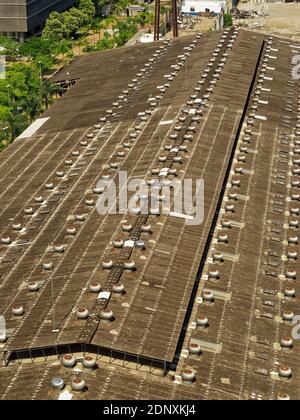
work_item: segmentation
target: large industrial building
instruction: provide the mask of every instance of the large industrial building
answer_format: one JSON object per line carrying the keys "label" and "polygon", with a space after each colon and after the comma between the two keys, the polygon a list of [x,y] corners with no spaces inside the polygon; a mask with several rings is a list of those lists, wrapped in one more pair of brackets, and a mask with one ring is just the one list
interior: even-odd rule
{"label": "large industrial building", "polygon": [[[221,31],[130,48],[123,48],[78,58],[56,77],[57,82],[74,84],[61,99],[0,155],[0,169],[4,175],[0,180],[0,314],[3,318],[0,327],[0,399],[74,399],[263,400],[300,399],[300,344],[296,316],[300,314],[299,251],[300,98],[299,79],[295,73],[294,58],[300,52],[300,45],[285,39],[236,29]],[[127,171],[128,180],[143,179],[148,186],[161,179],[165,187],[174,179],[204,179],[204,221],[195,225],[188,224],[191,214],[174,212],[162,213],[160,206],[143,211],[137,206],[131,214],[103,214],[98,211],[97,200],[108,191],[98,182],[118,180],[120,172]],[[157,188],[158,201],[164,201],[163,192]]]}
{"label": "large industrial building", "polygon": [[75,4],[77,0],[4,0],[0,0],[0,35],[8,36],[16,38],[22,41],[25,39],[26,34],[41,30],[44,23],[47,18],[52,11],[62,11]]}

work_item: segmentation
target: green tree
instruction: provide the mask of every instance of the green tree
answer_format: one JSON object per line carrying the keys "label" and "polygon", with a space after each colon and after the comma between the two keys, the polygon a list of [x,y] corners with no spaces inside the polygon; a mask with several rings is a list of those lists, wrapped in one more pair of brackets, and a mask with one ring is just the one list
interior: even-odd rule
{"label": "green tree", "polygon": [[118,2],[114,4],[114,10],[117,14],[118,15],[122,15],[126,13],[126,8],[130,5],[134,3],[133,1],[127,0],[119,0]]}
{"label": "green tree", "polygon": [[22,111],[27,115],[29,123],[30,124],[39,116],[43,109],[42,108],[42,104],[40,98],[36,96],[30,95],[29,95],[24,98],[21,100]]}
{"label": "green tree", "polygon": [[227,27],[231,27],[233,25],[233,21],[232,16],[230,13],[225,13],[224,16],[224,26]]}
{"label": "green tree", "polygon": [[8,91],[9,81],[8,83],[7,79],[0,79],[0,106],[3,106],[8,107],[9,105],[10,100],[9,97],[9,89]]}
{"label": "green tree", "polygon": [[78,51],[78,55],[81,55],[81,52],[82,48],[86,46],[87,45],[87,41],[84,37],[80,37],[75,43],[76,48],[77,46]]}
{"label": "green tree", "polygon": [[[9,127],[6,131],[7,141],[11,141],[23,131],[29,123],[37,117],[41,111],[40,98],[40,90],[41,82],[37,68],[32,64],[26,63],[14,63],[9,66],[6,73],[6,80],[1,80],[0,87],[1,121],[0,125],[3,129],[3,123]],[[5,115],[5,124],[4,119],[3,115]]]}
{"label": "green tree", "polygon": [[38,69],[42,74],[47,73],[49,73],[52,69],[54,64],[54,60],[51,56],[39,55],[41,56],[37,55],[33,61],[33,62]]}
{"label": "green tree", "polygon": [[16,71],[9,68],[7,71],[7,86],[8,102],[8,106],[13,107],[20,101],[27,96],[28,92],[28,87],[26,83],[26,75],[24,74],[20,71]]}
{"label": "green tree", "polygon": [[82,21],[79,18],[74,12],[70,11],[71,12],[65,12],[64,15],[64,24],[66,28],[66,34],[69,38],[79,30]]}
{"label": "green tree", "polygon": [[170,12],[172,11],[170,10],[172,10],[170,6],[169,7],[167,6],[162,6],[161,9],[161,14],[164,15]]}
{"label": "green tree", "polygon": [[99,15],[102,7],[107,4],[110,4],[111,2],[111,0],[93,0],[94,6],[95,6],[96,14],[97,15]]}
{"label": "green tree", "polygon": [[138,30],[137,24],[135,22],[132,18],[127,18],[127,19],[123,21],[119,21],[116,26],[117,30],[118,30],[118,34],[115,38],[115,40],[117,47],[120,47],[126,44],[129,40],[131,38],[135,35]]}
{"label": "green tree", "polygon": [[8,142],[11,142],[23,132],[28,126],[28,118],[26,114],[22,113],[14,115],[13,113],[10,113],[8,120],[9,127],[8,134]]}
{"label": "green tree", "polygon": [[67,35],[67,29],[65,25],[63,14],[61,14],[57,12],[52,12],[46,22],[45,27],[43,31],[43,37],[46,39],[53,41],[60,41],[64,39]]}
{"label": "green tree", "polygon": [[105,50],[114,48],[114,41],[112,37],[107,33],[103,36],[105,37],[98,43],[98,51],[103,51]]}
{"label": "green tree", "polygon": [[20,55],[24,56],[25,57],[35,58],[38,56],[50,56],[54,53],[55,43],[50,40],[43,37],[34,37],[27,40],[22,44],[20,44]]}
{"label": "green tree", "polygon": [[8,140],[9,130],[9,126],[10,110],[7,106],[1,105],[0,106],[0,149],[4,148],[3,147],[3,141]]}
{"label": "green tree", "polygon": [[64,13],[52,12],[46,22],[43,34],[43,38],[52,42],[59,42],[65,39],[69,39],[74,36],[83,36],[89,31],[96,12],[95,6],[93,0],[80,0],[78,7],[74,7]]}
{"label": "green tree", "polygon": [[[79,27],[87,24],[89,20],[85,15],[83,11],[78,8],[74,7],[70,9],[69,13],[74,17],[77,19]],[[64,12],[67,13],[69,12]]]}
{"label": "green tree", "polygon": [[105,19],[101,22],[101,26],[102,28],[107,29],[111,27],[114,27],[117,23],[118,22],[115,16],[111,15],[113,16],[110,16]]}
{"label": "green tree", "polygon": [[138,15],[133,18],[134,22],[135,22],[143,28],[145,25],[150,23],[154,22],[154,14],[147,12],[149,11],[145,11],[138,14]]}
{"label": "green tree", "polygon": [[49,80],[46,80],[42,83],[40,93],[41,93],[42,103],[46,110],[47,109],[48,109],[50,104],[51,105],[54,101],[54,97],[61,93],[62,89],[55,83],[54,83]]}
{"label": "green tree", "polygon": [[112,2],[112,0],[93,0],[95,5],[95,7],[100,9],[104,6],[108,4],[111,4]]}
{"label": "green tree", "polygon": [[86,23],[90,23],[96,13],[95,4],[94,6],[93,0],[80,0],[78,8],[88,19],[88,22]]}
{"label": "green tree", "polygon": [[57,43],[55,50],[56,54],[64,56],[63,57],[64,60],[65,56],[69,51],[72,47],[72,43],[71,42],[64,39]]}
{"label": "green tree", "polygon": [[0,37],[0,46],[4,48],[4,50],[0,52],[1,55],[5,55],[16,58],[19,54],[20,45],[19,44],[17,41],[10,38],[2,37]]}

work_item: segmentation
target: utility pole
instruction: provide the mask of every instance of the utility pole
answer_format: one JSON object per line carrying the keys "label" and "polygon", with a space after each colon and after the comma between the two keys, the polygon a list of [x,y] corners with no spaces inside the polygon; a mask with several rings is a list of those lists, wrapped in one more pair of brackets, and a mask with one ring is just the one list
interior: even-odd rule
{"label": "utility pole", "polygon": [[173,36],[174,38],[178,37],[178,13],[177,4],[177,0],[172,0],[172,8],[173,26]]}
{"label": "utility pole", "polygon": [[155,14],[154,31],[154,41],[158,41],[160,36],[160,0],[155,0]]}
{"label": "utility pole", "polygon": [[[155,0],[155,12],[154,33],[154,41],[158,41],[160,37],[160,0]],[[177,0],[172,0],[172,18],[173,36],[174,38],[178,37],[178,15]]]}

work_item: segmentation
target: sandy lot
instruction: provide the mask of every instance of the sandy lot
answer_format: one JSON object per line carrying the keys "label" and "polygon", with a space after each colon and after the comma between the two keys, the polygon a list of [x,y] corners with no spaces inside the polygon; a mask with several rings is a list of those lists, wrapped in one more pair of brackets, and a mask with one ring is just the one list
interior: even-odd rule
{"label": "sandy lot", "polygon": [[256,18],[253,20],[248,20],[245,22],[252,24],[258,23],[261,27],[260,31],[266,33],[273,33],[273,34],[291,38],[295,40],[300,40],[300,3],[296,4],[292,3],[288,4],[282,3],[240,3],[238,8],[247,10],[252,9],[266,12],[268,16],[261,18]]}
{"label": "sandy lot", "polygon": [[[196,33],[201,32],[209,32],[214,30],[215,24],[215,18],[211,18],[201,17],[200,19],[199,17],[193,29],[186,30],[179,27],[179,35],[180,37],[185,36],[189,36]],[[170,32],[166,34],[166,38],[172,38],[172,32]]]}

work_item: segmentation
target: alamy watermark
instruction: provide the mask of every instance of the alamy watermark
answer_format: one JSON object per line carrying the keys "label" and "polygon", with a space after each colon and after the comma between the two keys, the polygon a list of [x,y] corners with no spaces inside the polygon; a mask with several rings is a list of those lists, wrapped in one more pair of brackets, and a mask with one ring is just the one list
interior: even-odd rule
{"label": "alamy watermark", "polygon": [[292,332],[292,338],[295,340],[300,340],[300,315],[295,315],[293,318],[293,323],[297,324],[293,327]]}
{"label": "alamy watermark", "polygon": [[128,181],[128,177],[127,172],[123,171],[119,172],[117,181],[103,179],[99,181],[95,190],[100,194],[96,207],[99,214],[103,215],[110,214],[120,214],[124,215],[131,214],[135,215],[142,214],[158,215],[163,214],[186,219],[187,225],[199,225],[203,223],[204,217],[204,179],[197,180],[187,179],[181,180],[177,179],[171,181],[166,179],[167,170],[162,169],[160,174],[163,179],[143,180],[145,179],[135,178]]}
{"label": "alamy watermark", "polygon": [[292,70],[292,76],[294,80],[299,80],[300,78],[300,55],[294,55],[292,59],[292,63],[294,66]]}
{"label": "alamy watermark", "polygon": [[5,341],[6,339],[6,324],[5,317],[1,315],[0,316],[0,343]]}

